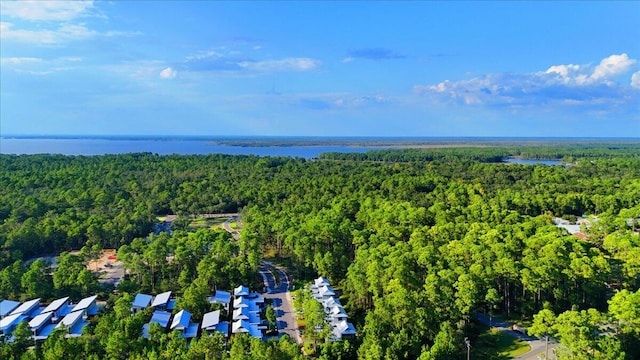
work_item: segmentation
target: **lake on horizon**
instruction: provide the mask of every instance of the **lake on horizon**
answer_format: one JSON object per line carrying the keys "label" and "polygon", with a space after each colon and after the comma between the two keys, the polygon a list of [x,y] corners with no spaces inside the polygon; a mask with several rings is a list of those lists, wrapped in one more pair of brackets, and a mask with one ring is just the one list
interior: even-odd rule
{"label": "lake on horizon", "polygon": [[97,155],[147,152],[162,155],[178,154],[183,155],[225,154],[230,155],[281,156],[299,157],[307,159],[318,157],[319,154],[327,152],[363,152],[388,148],[390,146],[376,147],[304,145],[298,146],[243,146],[221,145],[211,140],[175,140],[171,139],[163,140],[154,139],[150,140],[142,140],[87,138],[0,138],[0,154],[51,154],[74,155]]}

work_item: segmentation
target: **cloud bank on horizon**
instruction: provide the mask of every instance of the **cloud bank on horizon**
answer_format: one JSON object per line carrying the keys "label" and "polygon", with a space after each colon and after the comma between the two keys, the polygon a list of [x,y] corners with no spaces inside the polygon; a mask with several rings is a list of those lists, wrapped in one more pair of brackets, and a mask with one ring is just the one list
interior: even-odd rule
{"label": "cloud bank on horizon", "polygon": [[111,134],[397,136],[640,136],[640,50],[640,3],[473,3],[469,4],[423,3],[365,3],[262,2],[224,3],[47,1],[0,1],[0,134]]}

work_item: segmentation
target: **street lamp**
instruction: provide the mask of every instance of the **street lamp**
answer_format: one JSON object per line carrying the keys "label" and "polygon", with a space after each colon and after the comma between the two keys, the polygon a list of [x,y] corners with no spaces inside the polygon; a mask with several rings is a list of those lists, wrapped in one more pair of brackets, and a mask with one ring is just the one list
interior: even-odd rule
{"label": "street lamp", "polygon": [[470,358],[470,353],[471,343],[467,336],[464,340],[467,348],[467,360],[471,359]]}

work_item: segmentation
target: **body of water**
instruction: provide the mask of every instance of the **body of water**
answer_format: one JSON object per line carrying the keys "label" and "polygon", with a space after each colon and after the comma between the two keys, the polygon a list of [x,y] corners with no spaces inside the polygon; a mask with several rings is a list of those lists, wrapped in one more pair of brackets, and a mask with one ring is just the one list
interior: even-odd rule
{"label": "body of water", "polygon": [[217,154],[271,156],[284,156],[299,157],[308,159],[313,158],[324,152],[363,152],[390,147],[342,146],[326,145],[258,146],[242,145],[244,146],[223,145],[210,140],[134,139],[74,138],[0,138],[0,154],[51,154],[74,155],[93,155],[116,154],[148,152],[161,155],[178,154]]}
{"label": "body of water", "polygon": [[511,158],[507,158],[503,160],[508,163],[522,164],[529,165],[533,165],[540,164],[552,166],[562,165],[562,161],[560,160],[555,160],[533,159]]}

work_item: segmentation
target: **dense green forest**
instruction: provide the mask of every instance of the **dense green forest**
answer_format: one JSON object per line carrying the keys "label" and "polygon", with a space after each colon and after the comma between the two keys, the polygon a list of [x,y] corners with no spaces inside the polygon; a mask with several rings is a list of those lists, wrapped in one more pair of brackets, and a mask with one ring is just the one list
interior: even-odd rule
{"label": "dense green forest", "polygon": [[[465,357],[464,337],[475,341],[480,331],[473,317],[477,311],[532,321],[534,335],[550,334],[563,345],[559,354],[571,359],[633,359],[640,356],[640,191],[640,144],[594,144],[555,147],[410,149],[374,151],[363,154],[324,154],[318,159],[219,155],[191,156],[140,154],[94,156],[0,155],[0,298],[24,299],[37,296],[47,300],[64,292],[79,295],[100,290],[109,310],[98,316],[86,336],[67,340],[55,335],[28,353],[24,340],[3,345],[0,355],[30,358],[60,358],[60,354],[73,354],[85,358],[241,358],[300,358],[297,347],[287,340],[259,344],[239,336],[224,353],[220,339],[199,340],[187,350],[183,339],[165,333],[146,341],[140,338],[141,317],[128,315],[129,295],[141,290],[156,293],[169,289],[181,294],[179,307],[189,308],[197,317],[209,308],[203,297],[212,291],[255,281],[259,257],[277,257],[301,281],[324,275],[343,292],[342,300],[359,333],[355,340],[341,344],[320,344],[316,355],[325,359],[449,359]],[[174,235],[149,235],[158,215],[241,212],[244,226],[240,240],[234,242],[227,233],[202,230],[190,233],[179,221]],[[115,248],[132,275],[116,289],[100,288],[81,262],[90,260],[93,248]],[[592,220],[584,229],[586,240],[571,235],[551,223],[555,216],[573,219],[584,214]],[[505,164],[500,160],[508,156],[565,160],[563,166]],[[59,255],[60,266],[52,272],[40,261],[24,262],[42,254]],[[474,358],[499,358],[494,354],[473,349]],[[79,256],[65,251],[84,249]]]}

